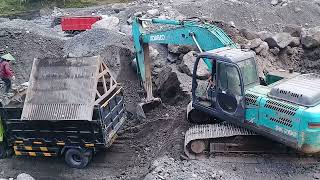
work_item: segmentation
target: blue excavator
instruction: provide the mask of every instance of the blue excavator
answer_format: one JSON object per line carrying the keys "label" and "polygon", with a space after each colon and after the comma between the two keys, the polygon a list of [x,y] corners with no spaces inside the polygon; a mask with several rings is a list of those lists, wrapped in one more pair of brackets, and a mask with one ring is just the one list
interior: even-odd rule
{"label": "blue excavator", "polygon": [[[259,142],[257,134],[261,135],[304,153],[315,154],[320,152],[320,74],[302,74],[291,71],[278,71],[266,73],[262,83],[258,75],[258,70],[255,58],[255,53],[249,50],[239,48],[228,36],[223,30],[214,25],[202,21],[186,20],[182,21],[161,19],[147,19],[135,18],[133,25],[133,37],[136,54],[137,70],[146,91],[146,97],[141,106],[141,111],[148,109],[142,106],[152,106],[161,102],[159,98],[154,98],[152,92],[151,61],[149,55],[149,43],[183,45],[195,45],[200,53],[195,60],[192,76],[192,99],[187,108],[187,118],[189,122],[196,124],[185,133],[185,153],[191,159],[208,152],[218,152],[223,149],[223,151],[240,152],[246,151],[244,147],[236,143],[239,139],[234,137],[248,137],[249,141]],[[198,77],[202,60],[205,62],[208,75],[206,80]],[[143,26],[144,22],[165,26],[158,30],[147,31]],[[269,145],[268,149],[275,149],[274,145]],[[254,149],[253,151],[261,151],[261,149]],[[261,146],[263,151],[267,147]],[[256,146],[253,142],[249,145]]]}

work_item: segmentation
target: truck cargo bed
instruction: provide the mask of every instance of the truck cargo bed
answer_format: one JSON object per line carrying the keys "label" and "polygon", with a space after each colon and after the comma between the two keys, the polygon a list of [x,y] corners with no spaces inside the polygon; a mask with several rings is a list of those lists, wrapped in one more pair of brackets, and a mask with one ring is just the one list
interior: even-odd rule
{"label": "truck cargo bed", "polygon": [[21,151],[22,146],[27,147],[24,151],[32,152],[37,151],[41,151],[40,147],[53,148],[57,148],[57,153],[62,153],[65,147],[76,146],[98,149],[99,148],[105,148],[110,146],[116,135],[117,130],[121,127],[126,117],[124,107],[122,89],[119,89],[110,99],[105,106],[94,106],[93,116],[91,121],[85,120],[21,120],[22,108],[1,108],[1,116],[4,121],[4,124],[9,145],[16,147],[14,151]]}

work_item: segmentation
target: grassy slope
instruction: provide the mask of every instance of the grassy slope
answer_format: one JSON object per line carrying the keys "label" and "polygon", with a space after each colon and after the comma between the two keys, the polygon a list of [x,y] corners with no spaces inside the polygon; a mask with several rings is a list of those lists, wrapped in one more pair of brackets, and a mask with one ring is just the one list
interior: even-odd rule
{"label": "grassy slope", "polygon": [[38,10],[42,8],[48,8],[56,6],[62,8],[67,8],[86,7],[95,5],[99,5],[111,3],[124,2],[128,2],[128,0],[66,0],[66,2],[64,5],[63,0],[31,0],[27,3],[20,3],[20,0],[0,0],[0,16],[3,16],[17,14],[28,11]]}

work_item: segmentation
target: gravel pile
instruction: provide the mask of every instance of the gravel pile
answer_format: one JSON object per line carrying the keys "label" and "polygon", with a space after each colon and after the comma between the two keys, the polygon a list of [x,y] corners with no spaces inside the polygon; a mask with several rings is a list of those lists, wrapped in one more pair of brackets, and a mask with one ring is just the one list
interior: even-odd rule
{"label": "gravel pile", "polygon": [[64,51],[73,55],[74,56],[87,56],[100,51],[111,45],[117,46],[128,49],[133,51],[133,45],[131,40],[126,36],[116,32],[104,29],[94,29],[87,31],[77,35],[68,41],[66,43],[64,47]]}
{"label": "gravel pile", "polygon": [[174,0],[167,4],[170,4],[182,14],[188,17],[208,17],[227,22],[233,21],[236,26],[257,31],[266,30],[273,32],[281,31],[284,25],[289,24],[295,24],[307,27],[316,26],[320,24],[320,20],[318,17],[318,13],[320,8],[318,0],[291,0],[290,3],[280,3],[276,6],[272,5],[271,1],[265,0],[266,1],[256,0],[215,0],[214,2],[208,1],[199,1],[193,2],[193,0],[186,0],[178,1]]}
{"label": "gravel pile", "polygon": [[[10,21],[7,23],[2,23],[0,26],[0,47],[5,49],[5,51],[11,53],[16,59],[12,67],[16,75],[16,81],[14,82],[19,84],[29,80],[29,77],[34,58],[48,57],[57,57],[62,56],[62,48],[65,40],[59,36],[55,35],[55,33],[50,31],[47,32],[45,28],[30,27],[34,24],[23,26],[28,23],[21,20],[17,25],[11,24],[16,21]],[[5,24],[5,26],[1,25]]]}
{"label": "gravel pile", "polygon": [[128,55],[129,57],[133,57],[133,45],[131,40],[127,36],[120,34],[115,31],[112,31],[104,29],[94,29],[87,31],[77,35],[70,39],[66,42],[63,49],[65,54],[71,57],[91,56],[96,55],[100,55],[107,64],[108,66],[113,72],[117,76],[120,70],[120,54]]}
{"label": "gravel pile", "polygon": [[15,19],[13,20],[4,22],[0,24],[0,29],[5,28],[14,30],[19,30],[24,31],[28,33],[32,33],[48,38],[54,38],[65,39],[62,35],[56,32],[50,28],[47,28],[45,27],[29,21],[19,19]]}
{"label": "gravel pile", "polygon": [[[167,156],[163,156],[155,160],[152,164],[150,168],[151,172],[145,176],[144,180],[162,180],[166,179],[189,180],[195,180],[193,179],[202,180],[212,179],[219,180],[226,180],[224,179],[232,180],[241,179],[233,172],[226,172],[222,170],[218,170],[209,164],[193,160],[187,161],[176,160]],[[196,171],[193,169],[197,169]]]}

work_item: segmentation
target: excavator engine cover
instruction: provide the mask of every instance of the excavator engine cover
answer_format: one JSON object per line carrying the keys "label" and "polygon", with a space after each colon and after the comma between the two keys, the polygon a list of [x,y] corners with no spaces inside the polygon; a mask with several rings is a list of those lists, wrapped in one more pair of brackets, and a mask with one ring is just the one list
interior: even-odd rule
{"label": "excavator engine cover", "polygon": [[[268,96],[278,99],[286,101],[308,107],[317,105],[320,101],[320,91],[319,93],[320,85],[320,75],[312,73],[313,74],[303,74],[287,80],[274,86],[271,90]],[[301,90],[304,89],[303,91]]]}

